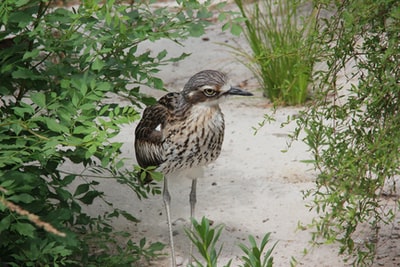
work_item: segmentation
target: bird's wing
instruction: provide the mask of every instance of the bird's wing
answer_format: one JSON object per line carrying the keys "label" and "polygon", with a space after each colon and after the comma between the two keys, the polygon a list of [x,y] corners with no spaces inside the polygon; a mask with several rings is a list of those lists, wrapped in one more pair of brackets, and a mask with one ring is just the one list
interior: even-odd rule
{"label": "bird's wing", "polygon": [[145,109],[141,120],[135,130],[135,150],[138,163],[141,167],[158,166],[165,161],[164,157],[163,140],[164,142],[163,130],[167,123],[176,106],[179,93],[169,93],[160,99],[156,105],[150,106]]}

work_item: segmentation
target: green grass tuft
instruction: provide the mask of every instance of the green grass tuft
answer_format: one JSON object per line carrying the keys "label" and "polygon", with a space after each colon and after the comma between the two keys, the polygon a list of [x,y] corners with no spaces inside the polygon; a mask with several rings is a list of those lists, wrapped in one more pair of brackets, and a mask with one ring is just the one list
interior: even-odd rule
{"label": "green grass tuft", "polygon": [[314,54],[316,48],[311,39],[314,32],[315,18],[316,12],[312,11],[310,15],[306,19],[299,17],[298,12],[300,1],[285,0],[281,1],[268,0],[257,2],[252,5],[244,5],[242,0],[235,0],[236,5],[239,7],[241,14],[246,20],[245,22],[244,33],[252,51],[251,54],[243,50],[236,52],[241,60],[254,74],[262,87],[265,96],[271,99],[275,104],[290,105],[296,105],[304,103],[308,97],[308,88],[315,60]]}

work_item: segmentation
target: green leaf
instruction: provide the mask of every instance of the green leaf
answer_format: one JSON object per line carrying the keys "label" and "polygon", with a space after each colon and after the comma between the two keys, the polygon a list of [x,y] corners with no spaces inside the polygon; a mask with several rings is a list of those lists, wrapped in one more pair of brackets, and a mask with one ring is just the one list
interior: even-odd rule
{"label": "green leaf", "polygon": [[76,176],[77,175],[70,174],[72,175],[68,175],[64,177],[65,178],[61,180],[62,185],[65,186],[69,185],[70,184],[75,180]]}
{"label": "green leaf", "polygon": [[218,21],[221,22],[225,20],[226,18],[226,13],[222,12],[220,13],[219,13],[218,17]]}
{"label": "green leaf", "polygon": [[158,53],[157,58],[159,60],[161,60],[166,57],[167,53],[167,52],[165,49],[163,50],[162,51]]}
{"label": "green leaf", "polygon": [[129,213],[125,211],[121,210],[119,210],[120,214],[126,219],[132,222],[140,222],[140,220],[139,220],[133,216]]}
{"label": "green leaf", "polygon": [[149,250],[154,251],[162,251],[165,247],[166,245],[160,242],[154,242],[156,243],[151,243],[149,247]]}
{"label": "green leaf", "polygon": [[22,6],[27,4],[30,0],[17,0],[15,3],[16,6],[18,7],[22,7]]}
{"label": "green leaf", "polygon": [[13,107],[12,109],[14,110],[15,114],[21,117],[25,117],[24,116],[26,112],[28,115],[33,115],[35,112],[32,106],[29,105],[23,102],[20,103],[21,106],[19,107]]}
{"label": "green leaf", "polygon": [[93,200],[97,197],[101,196],[102,194],[101,192],[97,191],[90,191],[86,193],[83,197],[79,198],[78,199],[85,204],[89,205],[93,203]]}
{"label": "green leaf", "polygon": [[12,77],[15,79],[34,79],[35,75],[34,74],[31,70],[27,69],[23,69],[21,68],[13,72],[12,73]]}
{"label": "green leaf", "polygon": [[59,208],[57,209],[52,211],[46,216],[46,220],[50,221],[59,222],[64,222],[70,219],[73,217],[73,213],[70,208]]}
{"label": "green leaf", "polygon": [[[14,215],[10,214],[4,217],[4,218],[0,220],[0,233],[4,231],[5,230],[9,229],[9,228],[11,224],[11,219],[12,219]],[[0,204],[1,206],[1,202]]]}
{"label": "green leaf", "polygon": [[88,183],[87,185],[86,183],[84,184],[80,184],[76,189],[74,193],[74,196],[80,195],[87,192],[90,188]]}
{"label": "green leaf", "polygon": [[95,109],[95,105],[92,103],[87,103],[80,106],[81,111],[82,110],[93,110]]}
{"label": "green leaf", "polygon": [[11,225],[11,229],[18,232],[21,235],[33,238],[34,236],[35,228],[32,224],[28,223],[26,223],[16,222]]}
{"label": "green leaf", "polygon": [[160,172],[151,171],[150,174],[153,180],[154,179],[156,181],[162,181],[163,177],[163,174]]}
{"label": "green leaf", "polygon": [[73,131],[74,134],[88,134],[92,133],[97,130],[96,128],[87,126],[78,126],[74,128]]}
{"label": "green leaf", "polygon": [[31,95],[31,99],[33,102],[34,103],[40,107],[43,108],[46,106],[46,97],[44,93],[40,92],[36,93],[35,93]]}
{"label": "green leaf", "polygon": [[224,24],[223,23],[222,30],[223,31],[225,31],[230,28],[230,23],[228,22]]}
{"label": "green leaf", "polygon": [[52,118],[47,117],[43,120],[45,121],[48,128],[52,131],[62,133],[69,133],[69,129],[65,126],[59,123],[59,122]]}
{"label": "green leaf", "polygon": [[22,11],[15,11],[10,14],[9,20],[12,22],[17,23],[19,28],[23,28],[29,25],[32,21],[30,15],[31,15],[29,11],[24,10]]}
{"label": "green leaf", "polygon": [[144,247],[146,243],[146,238],[142,238],[139,243],[139,245],[141,248],[145,248]]}
{"label": "green leaf", "polygon": [[60,200],[65,201],[69,201],[67,200],[71,199],[71,193],[68,191],[60,187],[58,187],[54,190],[56,190],[56,193]]}
{"label": "green leaf", "polygon": [[163,89],[163,81],[161,79],[157,78],[153,78],[153,84],[154,88],[159,89]]}
{"label": "green leaf", "polygon": [[39,54],[40,50],[38,49],[33,49],[35,50],[25,52],[24,57],[23,55],[23,60],[34,58],[36,58]]}
{"label": "green leaf", "polygon": [[[51,242],[47,244],[47,246],[42,249],[43,253],[43,254],[47,254],[64,256],[71,255],[72,251],[68,249],[66,249],[66,247],[62,245],[58,246],[57,247],[56,242]],[[57,267],[56,265],[55,267]]]}
{"label": "green leaf", "polygon": [[239,24],[233,23],[231,27],[231,33],[236,36],[238,36],[242,33],[243,29],[242,28]]}
{"label": "green leaf", "polygon": [[19,202],[26,203],[30,203],[36,199],[32,196],[26,193],[22,193],[22,194],[13,195],[7,198],[8,200],[17,203],[21,203]]}
{"label": "green leaf", "polygon": [[77,93],[74,93],[71,100],[72,104],[76,107],[78,107],[81,99],[81,95],[80,97]]}
{"label": "green leaf", "polygon": [[91,70],[95,70],[100,71],[105,65],[105,64],[101,59],[97,57],[92,64],[91,68],[93,69]]}
{"label": "green leaf", "polygon": [[201,24],[190,24],[189,27],[189,32],[191,36],[195,37],[199,37],[205,33],[204,28]]}
{"label": "green leaf", "polygon": [[85,154],[85,158],[87,158],[87,159],[91,157],[97,150],[97,146],[98,145],[94,144],[90,146],[87,150]]}
{"label": "green leaf", "polygon": [[112,87],[110,83],[106,82],[101,82],[96,84],[96,89],[100,90],[101,91],[106,92],[110,91]]}
{"label": "green leaf", "polygon": [[0,184],[1,187],[6,189],[6,190],[12,187],[13,184],[15,184],[15,181],[13,180],[6,180]]}
{"label": "green leaf", "polygon": [[61,89],[62,88],[66,89],[70,88],[71,84],[71,81],[67,79],[62,79],[60,82]]}

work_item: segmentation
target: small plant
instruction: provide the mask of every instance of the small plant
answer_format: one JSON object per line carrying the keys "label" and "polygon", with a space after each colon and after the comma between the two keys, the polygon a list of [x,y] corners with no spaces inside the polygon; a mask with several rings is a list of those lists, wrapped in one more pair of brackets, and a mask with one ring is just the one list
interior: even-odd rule
{"label": "small plant", "polygon": [[[214,228],[210,228],[210,222],[207,218],[203,217],[200,224],[194,219],[192,221],[193,227],[193,231],[186,230],[186,233],[191,241],[197,248],[200,254],[206,262],[206,267],[213,267],[217,266],[217,261],[220,254],[222,250],[222,245],[217,249],[216,244],[220,236],[223,229],[223,225],[219,225]],[[204,266],[201,263],[199,259],[194,258],[195,262],[200,266]],[[229,262],[226,266],[230,266]]]}
{"label": "small plant", "polygon": [[[210,222],[207,218],[203,217],[200,224],[194,219],[192,221],[193,227],[193,231],[186,230],[186,233],[191,241],[195,246],[206,263],[204,266],[199,259],[194,259],[198,267],[217,267],[218,261],[218,257],[220,256],[222,249],[222,244],[218,249],[216,245],[224,227],[223,225],[218,225],[215,227],[210,227]],[[254,237],[250,235],[249,237],[250,247],[240,243],[239,246],[246,255],[240,258],[244,264],[243,267],[273,267],[273,258],[271,255],[276,245],[276,242],[264,255],[264,251],[270,239],[270,233],[267,233],[263,238],[259,246],[258,246]],[[231,265],[232,259],[224,266],[228,267]]]}
{"label": "small plant", "polygon": [[298,11],[301,1],[286,0],[282,1],[267,0],[263,1],[257,1],[254,4],[245,6],[242,0],[235,0],[236,4],[239,8],[242,16],[246,19],[245,23],[244,32],[246,39],[250,46],[252,53],[241,50],[235,52],[241,62],[245,65],[252,71],[262,87],[264,94],[276,104],[293,105],[301,104],[305,102],[308,96],[308,88],[315,60],[314,54],[316,50],[315,45],[310,38],[314,33],[314,28],[316,17],[314,10],[301,21],[298,15]]}
{"label": "small plant", "polygon": [[276,243],[263,255],[264,250],[270,239],[270,233],[267,233],[263,238],[259,246],[258,246],[254,237],[250,235],[248,238],[250,243],[250,247],[243,244],[239,244],[239,246],[246,255],[241,258],[244,263],[243,267],[273,267],[273,258],[271,255],[277,243]]}

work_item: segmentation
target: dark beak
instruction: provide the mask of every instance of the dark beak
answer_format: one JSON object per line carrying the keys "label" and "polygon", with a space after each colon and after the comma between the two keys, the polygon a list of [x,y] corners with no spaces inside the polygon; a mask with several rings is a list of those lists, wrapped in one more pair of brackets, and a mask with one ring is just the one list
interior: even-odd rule
{"label": "dark beak", "polygon": [[253,94],[247,91],[245,91],[237,87],[231,87],[230,90],[227,91],[226,94],[233,95],[250,96],[254,95]]}

